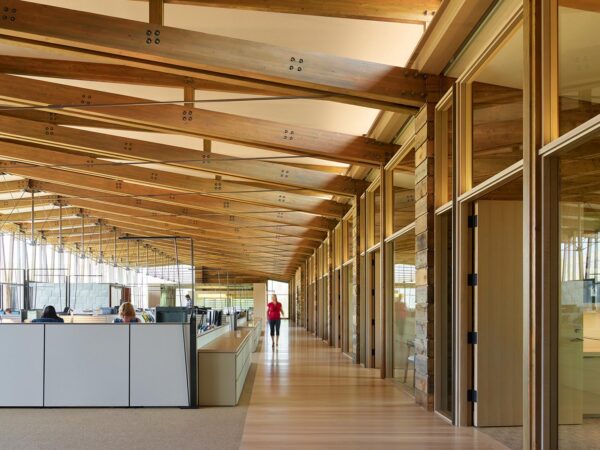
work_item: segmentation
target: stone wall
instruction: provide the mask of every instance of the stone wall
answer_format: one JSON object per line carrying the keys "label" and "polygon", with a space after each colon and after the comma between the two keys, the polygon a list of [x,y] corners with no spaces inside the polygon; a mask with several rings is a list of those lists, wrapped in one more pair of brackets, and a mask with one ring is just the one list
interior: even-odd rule
{"label": "stone wall", "polygon": [[434,296],[433,292],[434,270],[434,154],[434,104],[426,103],[418,114],[415,121],[416,138],[415,143],[415,208],[416,294],[415,379],[415,397],[417,403],[429,409],[433,409],[434,376],[433,371],[434,339]]}

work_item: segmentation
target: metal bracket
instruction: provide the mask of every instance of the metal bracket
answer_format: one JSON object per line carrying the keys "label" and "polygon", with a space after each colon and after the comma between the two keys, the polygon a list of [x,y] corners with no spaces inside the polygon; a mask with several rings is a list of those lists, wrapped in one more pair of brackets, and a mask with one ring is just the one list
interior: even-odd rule
{"label": "metal bracket", "polygon": [[145,35],[145,40],[146,44],[151,45],[153,44],[158,45],[160,44],[160,39],[159,37],[161,33],[159,29],[147,29]]}
{"label": "metal bracket", "polygon": [[91,104],[91,100],[92,98],[90,94],[85,94],[85,93],[81,95],[81,98],[80,103],[83,105],[89,105]]}
{"label": "metal bracket", "polygon": [[478,340],[478,333],[474,331],[471,331],[467,333],[467,343],[472,345],[477,344]]}
{"label": "metal bracket", "polygon": [[289,60],[289,65],[288,69],[291,71],[303,72],[303,68],[302,64],[304,63],[304,59],[302,58],[296,58],[295,56],[291,56]]}
{"label": "metal bracket", "polygon": [[468,228],[476,228],[478,225],[478,216],[476,215],[469,215],[468,218]]}
{"label": "metal bracket", "polygon": [[2,20],[14,22],[16,19],[17,9],[13,7],[5,6],[2,10]]}
{"label": "metal bracket", "polygon": [[478,395],[477,394],[477,390],[472,389],[468,389],[470,390],[467,390],[467,401],[472,403],[476,403]]}
{"label": "metal bracket", "polygon": [[468,274],[467,279],[467,285],[470,286],[477,286],[478,282],[478,275],[475,273],[471,273],[473,274]]}

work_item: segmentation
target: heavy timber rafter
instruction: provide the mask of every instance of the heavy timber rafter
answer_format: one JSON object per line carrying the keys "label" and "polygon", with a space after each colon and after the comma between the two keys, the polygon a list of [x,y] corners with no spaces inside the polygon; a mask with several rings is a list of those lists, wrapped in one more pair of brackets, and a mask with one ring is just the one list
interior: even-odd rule
{"label": "heavy timber rafter", "polygon": [[0,135],[29,142],[89,153],[93,156],[108,156],[154,162],[160,162],[166,160],[172,165],[225,175],[229,175],[272,184],[303,188],[335,194],[352,196],[366,189],[367,183],[344,176],[268,162],[249,160],[236,160],[236,158],[220,154],[125,138],[107,134],[86,131],[50,124],[46,124],[4,116],[0,116]]}
{"label": "heavy timber rafter", "polygon": [[213,197],[228,199],[261,205],[276,206],[309,213],[334,217],[341,217],[347,208],[345,205],[331,201],[297,194],[285,191],[262,190],[228,181],[214,180],[158,170],[120,164],[112,165],[104,161],[94,158],[74,155],[58,151],[35,148],[28,145],[15,144],[10,142],[5,142],[0,145],[0,156],[17,162],[8,163],[4,162],[0,165],[10,172],[11,166],[20,167],[18,162],[65,167],[72,171],[107,176],[117,179],[124,179],[140,183],[171,188],[184,192],[200,192]]}
{"label": "heavy timber rafter", "polygon": [[119,62],[125,65],[253,87],[275,89],[296,95],[318,94],[327,95],[329,99],[384,108],[406,109],[420,106],[427,95],[426,77],[414,70],[310,52],[299,51],[271,45],[162,26],[15,0],[6,0],[2,4],[15,12],[11,16],[15,19],[0,21],[0,35],[10,39],[59,48],[67,52],[95,55],[105,61]]}
{"label": "heavy timber rafter", "polygon": [[30,178],[33,187],[38,190],[52,192],[58,190],[61,185],[78,188],[83,188],[96,192],[96,194],[82,197],[86,199],[101,200],[118,196],[141,198],[172,205],[178,205],[203,211],[206,217],[219,215],[254,218],[273,225],[282,224],[303,227],[309,229],[327,231],[335,226],[335,220],[309,214],[273,207],[255,205],[196,194],[190,194],[171,190],[132,183],[120,180],[113,180],[96,176],[66,171],[58,169],[23,165],[18,167],[11,167],[12,174]]}
{"label": "heavy timber rafter", "polygon": [[[214,140],[294,154],[305,155],[355,164],[378,165],[390,157],[398,147],[363,137],[258,119],[172,104],[150,104],[149,100],[59,84],[1,74],[0,79],[0,99],[12,104],[46,109],[48,113],[79,117],[149,131],[184,134]],[[56,105],[68,106],[56,109]],[[48,121],[52,122],[52,118],[48,115]]]}

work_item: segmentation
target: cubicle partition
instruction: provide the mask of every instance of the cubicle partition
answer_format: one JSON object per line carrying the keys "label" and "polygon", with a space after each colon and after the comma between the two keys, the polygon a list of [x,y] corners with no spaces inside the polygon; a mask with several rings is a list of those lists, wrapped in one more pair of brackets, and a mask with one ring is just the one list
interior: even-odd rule
{"label": "cubicle partition", "polygon": [[0,324],[0,352],[7,363],[0,372],[0,407],[184,407],[193,406],[195,395],[195,375],[190,371],[196,362],[190,359],[190,323],[166,324]]}

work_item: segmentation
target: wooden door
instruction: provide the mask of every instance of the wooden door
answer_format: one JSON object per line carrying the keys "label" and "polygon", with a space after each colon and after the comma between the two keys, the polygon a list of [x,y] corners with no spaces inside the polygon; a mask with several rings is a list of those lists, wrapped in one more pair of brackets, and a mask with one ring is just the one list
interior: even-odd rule
{"label": "wooden door", "polygon": [[474,256],[474,265],[477,281],[474,291],[474,317],[477,342],[474,346],[474,387],[477,392],[477,400],[474,404],[474,426],[522,426],[523,318],[523,242],[522,201],[505,201],[483,200],[476,203],[477,225],[475,229]]}

